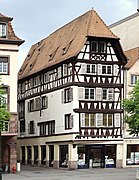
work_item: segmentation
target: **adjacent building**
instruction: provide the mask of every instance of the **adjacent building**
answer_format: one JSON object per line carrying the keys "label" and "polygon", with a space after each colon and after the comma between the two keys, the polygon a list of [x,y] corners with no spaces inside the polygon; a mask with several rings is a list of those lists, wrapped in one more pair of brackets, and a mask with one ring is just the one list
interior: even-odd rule
{"label": "adjacent building", "polygon": [[[117,22],[111,25],[110,24],[110,29],[119,37],[124,51],[125,51],[125,55],[127,56],[128,61],[125,67],[126,68],[125,81],[125,98],[128,98],[128,93],[131,92],[137,80],[139,80],[139,36],[138,38],[139,30],[139,12],[136,13]],[[124,146],[125,152],[123,158],[124,159],[125,159],[124,163],[124,167],[137,166],[138,166],[139,162],[139,138],[131,136],[128,132],[128,127],[126,123],[124,126]]]}
{"label": "adjacent building", "polygon": [[24,41],[20,39],[16,36],[12,27],[11,20],[12,22],[13,18],[5,16],[4,15],[0,13],[0,76],[1,80],[0,84],[2,84],[3,88],[5,91],[5,103],[7,104],[7,108],[10,112],[11,113],[11,117],[8,124],[3,131],[1,135],[2,141],[2,152],[0,152],[2,155],[2,164],[5,171],[9,171],[8,170],[12,171],[12,166],[16,166],[17,158],[17,129],[17,122],[18,118],[17,113],[17,76],[18,68],[17,70],[18,58],[18,51],[19,47]]}
{"label": "adjacent building", "polygon": [[121,101],[124,97],[124,67],[127,63],[127,59],[123,52],[119,42],[119,38],[113,34],[96,12],[91,10],[60,28],[46,38],[33,45],[30,50],[18,73],[18,96],[19,118],[18,155],[18,159],[23,164],[42,165],[55,168],[64,167],[71,169],[86,167],[90,168],[97,167],[123,167],[124,162],[123,157],[124,152],[123,135],[123,110],[121,106]]}

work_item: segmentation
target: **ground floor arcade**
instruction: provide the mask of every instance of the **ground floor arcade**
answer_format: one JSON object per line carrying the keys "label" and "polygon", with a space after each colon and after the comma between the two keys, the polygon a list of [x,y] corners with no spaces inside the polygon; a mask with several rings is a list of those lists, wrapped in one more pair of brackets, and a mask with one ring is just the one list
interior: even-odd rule
{"label": "ground floor arcade", "polygon": [[24,138],[18,138],[18,160],[23,164],[27,164],[39,166],[43,166],[56,168],[63,167],[70,169],[85,168],[94,168],[98,167],[102,168],[119,167],[123,167],[123,140],[115,141],[104,140],[100,141],[88,140],[76,140],[72,134],[70,138],[70,135],[52,138],[40,137],[37,138],[35,137],[28,138],[30,137]]}

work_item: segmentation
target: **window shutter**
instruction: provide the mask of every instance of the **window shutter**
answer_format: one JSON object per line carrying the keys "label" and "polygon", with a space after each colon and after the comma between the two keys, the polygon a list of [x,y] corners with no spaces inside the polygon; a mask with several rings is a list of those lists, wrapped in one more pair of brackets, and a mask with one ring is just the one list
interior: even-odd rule
{"label": "window shutter", "polygon": [[78,90],[78,98],[79,100],[83,100],[84,98],[84,88],[83,87],[79,87]]}
{"label": "window shutter", "polygon": [[33,135],[35,132],[35,124],[33,120]]}
{"label": "window shutter", "polygon": [[30,123],[28,123],[28,132],[30,135]]}
{"label": "window shutter", "polygon": [[67,76],[67,64],[63,64],[63,76]]}
{"label": "window shutter", "polygon": [[73,115],[70,115],[70,119],[69,128],[71,128],[72,130],[73,126]]}
{"label": "window shutter", "polygon": [[48,96],[46,96],[46,108],[48,108]]}
{"label": "window shutter", "polygon": [[115,65],[113,66],[114,70],[114,75],[117,76],[118,74],[118,65]]}
{"label": "window shutter", "polygon": [[96,100],[101,101],[102,99],[102,88],[96,88]]}
{"label": "window shutter", "polygon": [[85,74],[86,72],[86,64],[82,63],[81,66],[80,74],[81,72],[81,74]]}
{"label": "window shutter", "polygon": [[85,127],[85,113],[81,113],[80,116],[81,120],[80,118],[81,126],[81,127]]}
{"label": "window shutter", "polygon": [[39,108],[41,111],[42,107],[42,98],[40,96],[39,104]]}
{"label": "window shutter", "polygon": [[61,93],[61,98],[63,104],[65,102],[64,93],[64,89]]}
{"label": "window shutter", "polygon": [[101,64],[98,64],[97,69],[98,70],[97,73],[99,75],[103,74],[102,73],[102,68]]}
{"label": "window shutter", "polygon": [[114,113],[114,120],[115,124],[114,122],[115,127],[120,127],[120,113],[116,113],[115,115]]}
{"label": "window shutter", "polygon": [[98,113],[97,115],[96,113],[96,118],[97,126],[102,126],[103,124],[103,114],[102,113]]}
{"label": "window shutter", "polygon": [[28,101],[28,112],[30,112],[30,101]]}
{"label": "window shutter", "polygon": [[114,98],[114,92],[113,88],[110,88],[108,91],[108,100],[113,100]]}
{"label": "window shutter", "polygon": [[69,94],[70,92],[69,97],[70,101],[73,101],[73,88],[70,88]]}

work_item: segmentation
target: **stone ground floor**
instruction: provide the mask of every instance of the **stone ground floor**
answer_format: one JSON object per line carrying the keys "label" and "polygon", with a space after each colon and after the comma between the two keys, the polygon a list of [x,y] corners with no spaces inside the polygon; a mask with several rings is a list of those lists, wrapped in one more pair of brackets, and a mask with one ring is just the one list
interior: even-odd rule
{"label": "stone ground floor", "polygon": [[[139,139],[104,140],[91,141],[89,140],[77,140],[79,141],[73,140],[66,140],[66,136],[63,137],[63,139],[55,139],[55,141],[50,140],[45,138],[34,138],[18,139],[18,160],[21,164],[35,166],[41,166],[49,168],[49,167],[58,168],[77,169],[100,168],[114,168],[137,167],[139,164]],[[72,139],[71,137],[68,138]]]}
{"label": "stone ground floor", "polygon": [[20,173],[12,174],[3,174],[3,180],[24,180],[22,179],[31,180],[73,180],[73,179],[80,180],[104,180],[135,180],[136,178],[136,168],[107,168],[109,169],[103,168],[85,169],[74,170],[60,169],[44,168],[40,167],[22,166],[21,171]]}

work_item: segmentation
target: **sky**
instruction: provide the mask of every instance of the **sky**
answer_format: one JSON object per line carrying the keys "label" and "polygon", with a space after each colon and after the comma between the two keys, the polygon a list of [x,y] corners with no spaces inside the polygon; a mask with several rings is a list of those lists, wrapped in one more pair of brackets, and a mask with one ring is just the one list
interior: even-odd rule
{"label": "sky", "polygon": [[109,25],[118,21],[137,12],[138,0],[0,0],[0,13],[13,18],[12,25],[16,35],[26,41],[19,48],[19,57],[18,68],[19,70],[32,45],[36,43],[42,39],[48,36],[57,29],[68,23],[77,17],[92,9],[96,10],[99,15],[107,25]]}

